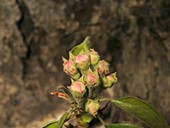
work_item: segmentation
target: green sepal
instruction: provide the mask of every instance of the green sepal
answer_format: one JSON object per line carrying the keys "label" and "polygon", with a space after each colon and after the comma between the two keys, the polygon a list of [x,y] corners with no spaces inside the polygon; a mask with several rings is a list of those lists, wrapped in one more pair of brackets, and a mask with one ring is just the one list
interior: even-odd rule
{"label": "green sepal", "polygon": [[65,62],[67,61],[67,59],[63,57],[62,56],[62,61]]}
{"label": "green sepal", "polygon": [[75,60],[75,56],[70,52],[69,53],[69,59],[71,60]]}
{"label": "green sepal", "polygon": [[80,82],[84,84],[84,78],[83,80],[84,76],[83,74],[78,80]]}
{"label": "green sepal", "polygon": [[72,85],[75,81],[75,80],[71,78],[71,83]]}
{"label": "green sepal", "polygon": [[75,73],[77,74],[71,75],[71,76],[74,80],[78,80],[79,79],[81,75],[80,72]]}

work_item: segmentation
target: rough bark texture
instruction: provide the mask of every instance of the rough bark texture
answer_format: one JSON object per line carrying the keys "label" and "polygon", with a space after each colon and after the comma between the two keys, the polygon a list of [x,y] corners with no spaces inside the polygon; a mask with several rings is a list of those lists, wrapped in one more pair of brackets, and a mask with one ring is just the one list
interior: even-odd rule
{"label": "rough bark texture", "polygon": [[[130,95],[146,100],[152,104],[166,119],[170,123],[170,51],[170,0],[152,0],[148,1],[144,0],[47,0],[0,0],[0,114],[0,127],[5,128],[18,128],[22,127],[29,128],[37,128],[46,121],[53,118],[58,117],[58,113],[62,113],[61,108],[66,105],[60,100],[49,95],[50,91],[54,90],[57,85],[64,84],[69,84],[69,79],[62,71],[62,65],[61,56],[67,57],[68,51],[75,45],[81,42],[85,36],[90,35],[94,43],[94,47],[105,59],[111,63],[112,71],[118,71],[119,81],[110,94],[113,97],[118,97]],[[136,120],[117,109],[113,110],[112,121],[117,122]]]}

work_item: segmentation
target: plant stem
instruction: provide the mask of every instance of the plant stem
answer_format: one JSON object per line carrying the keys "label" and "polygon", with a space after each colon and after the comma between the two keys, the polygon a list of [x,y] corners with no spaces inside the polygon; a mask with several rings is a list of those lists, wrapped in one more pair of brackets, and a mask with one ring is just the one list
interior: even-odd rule
{"label": "plant stem", "polygon": [[103,119],[98,115],[97,116],[97,117],[101,123],[105,126],[106,125]]}
{"label": "plant stem", "polygon": [[92,87],[88,87],[89,95],[90,99],[92,97],[93,93],[93,88]]}
{"label": "plant stem", "polygon": [[97,92],[95,96],[95,97],[99,97],[101,94],[103,90],[101,87],[97,87]]}
{"label": "plant stem", "polygon": [[101,101],[99,102],[110,101],[112,100],[108,98],[104,98],[99,100]]}

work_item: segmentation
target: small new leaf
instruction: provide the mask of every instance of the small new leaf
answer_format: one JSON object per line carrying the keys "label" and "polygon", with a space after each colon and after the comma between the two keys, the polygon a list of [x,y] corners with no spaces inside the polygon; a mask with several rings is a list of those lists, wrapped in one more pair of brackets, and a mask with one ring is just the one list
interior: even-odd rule
{"label": "small new leaf", "polygon": [[41,127],[44,128],[56,128],[58,121],[53,121],[49,123]]}
{"label": "small new leaf", "polygon": [[76,46],[70,51],[72,55],[76,56],[80,53],[88,51],[90,47],[90,38],[91,37],[87,36],[82,43]]}
{"label": "small new leaf", "polygon": [[57,124],[55,128],[62,128],[65,122],[68,120],[69,112],[65,112],[60,119],[59,119]]}

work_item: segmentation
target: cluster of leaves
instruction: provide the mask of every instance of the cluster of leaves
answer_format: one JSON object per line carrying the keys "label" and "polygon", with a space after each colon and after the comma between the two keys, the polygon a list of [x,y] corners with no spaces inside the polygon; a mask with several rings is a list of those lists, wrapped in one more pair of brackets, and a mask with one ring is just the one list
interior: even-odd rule
{"label": "cluster of leaves", "polygon": [[[42,127],[43,128],[72,128],[76,127],[81,128],[88,128],[91,121],[96,118],[107,128],[141,128],[140,126],[129,124],[109,124],[105,122],[102,118],[100,113],[103,109],[100,104],[103,102],[108,102],[112,103],[116,106],[140,119],[153,128],[169,128],[168,124],[156,110],[147,103],[137,98],[133,97],[128,97],[116,99],[101,98],[101,95],[104,90],[113,86],[117,81],[116,73],[110,73],[109,64],[105,60],[101,60],[99,55],[94,49],[90,49],[90,40],[88,36],[81,44],[74,47],[69,53],[69,59],[62,58],[64,62],[63,65],[63,69],[66,74],[70,75],[71,79],[71,85],[66,87],[62,86],[58,88],[57,92],[52,92],[53,95],[57,95],[58,97],[63,98],[69,102],[71,107],[68,111],[64,113],[62,117],[57,121],[53,121]],[[68,121],[73,118],[76,118],[77,126],[74,126]]]}

